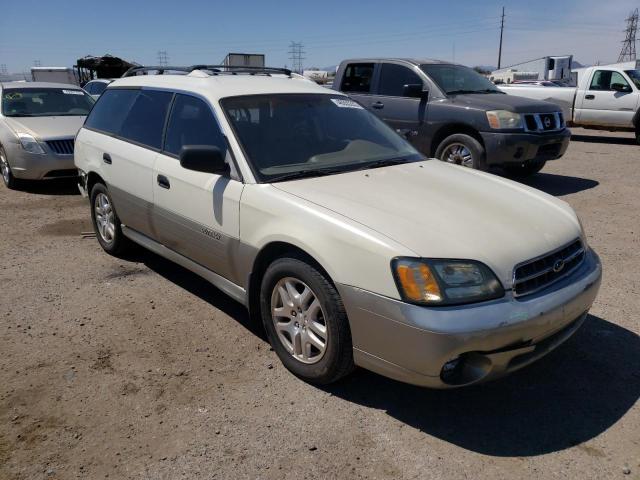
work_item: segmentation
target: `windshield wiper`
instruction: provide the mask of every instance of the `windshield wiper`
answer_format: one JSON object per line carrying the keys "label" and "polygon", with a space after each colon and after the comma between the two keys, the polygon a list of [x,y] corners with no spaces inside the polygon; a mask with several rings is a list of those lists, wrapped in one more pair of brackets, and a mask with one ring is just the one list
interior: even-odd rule
{"label": "windshield wiper", "polygon": [[273,183],[278,182],[298,179],[314,177],[323,176],[344,172],[344,169],[308,169],[289,173],[278,176],[273,177],[268,179],[269,183]]}
{"label": "windshield wiper", "polygon": [[390,166],[401,164],[408,163],[406,159],[402,158],[391,158],[389,159],[383,159],[371,162],[367,162],[366,164],[360,166],[359,170],[360,170]]}

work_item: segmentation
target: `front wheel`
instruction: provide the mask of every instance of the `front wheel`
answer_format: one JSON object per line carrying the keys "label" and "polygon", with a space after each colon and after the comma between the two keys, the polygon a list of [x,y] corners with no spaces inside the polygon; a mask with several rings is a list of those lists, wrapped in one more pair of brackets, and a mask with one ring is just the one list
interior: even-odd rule
{"label": "front wheel", "polygon": [[115,210],[112,199],[105,185],[97,182],[91,190],[91,212],[94,229],[97,238],[102,248],[108,253],[115,256],[120,256],[126,251],[130,244],[130,240],[126,238],[122,232],[120,222]]}
{"label": "front wheel", "polygon": [[510,175],[516,177],[522,178],[530,176],[535,174],[539,172],[545,165],[547,161],[531,161],[523,164],[513,165],[505,165],[504,170]]}
{"label": "front wheel", "polygon": [[6,154],[6,153],[2,147],[0,147],[0,171],[4,183],[7,188],[12,189],[18,188],[17,187],[18,180],[13,176]]}
{"label": "front wheel", "polygon": [[336,289],[327,277],[303,258],[287,257],[275,260],[267,269],[261,283],[261,314],[264,326],[273,349],[287,369],[297,376],[311,383],[322,384],[332,383],[351,372],[354,368],[351,336],[347,316],[341,299]]}
{"label": "front wheel", "polygon": [[475,138],[466,134],[453,134],[443,140],[438,146],[436,150],[435,157],[443,161],[467,167],[485,171],[487,170],[486,153],[482,144]]}

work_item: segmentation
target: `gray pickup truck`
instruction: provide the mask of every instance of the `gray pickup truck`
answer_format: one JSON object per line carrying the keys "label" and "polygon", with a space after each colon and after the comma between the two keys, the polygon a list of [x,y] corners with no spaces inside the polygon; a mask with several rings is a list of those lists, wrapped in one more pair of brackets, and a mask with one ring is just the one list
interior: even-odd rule
{"label": "gray pickup truck", "polygon": [[424,155],[478,169],[486,170],[493,166],[503,167],[510,174],[521,176],[531,175],[541,170],[547,161],[560,158],[568,146],[570,135],[559,107],[553,104],[504,94],[488,80],[471,69],[463,66],[435,60],[421,59],[377,58],[344,60],[339,66],[332,88],[346,93],[407,137]]}

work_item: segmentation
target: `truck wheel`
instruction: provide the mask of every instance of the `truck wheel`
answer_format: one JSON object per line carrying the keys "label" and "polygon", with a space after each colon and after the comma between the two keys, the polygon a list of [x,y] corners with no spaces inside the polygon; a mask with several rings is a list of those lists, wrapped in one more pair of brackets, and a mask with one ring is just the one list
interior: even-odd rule
{"label": "truck wheel", "polygon": [[3,181],[7,188],[12,189],[18,188],[17,187],[18,180],[13,176],[4,148],[0,147],[0,172],[2,176]]}
{"label": "truck wheel", "polygon": [[131,243],[129,239],[124,236],[121,229],[121,225],[116,213],[111,197],[105,185],[97,182],[93,187],[90,194],[91,202],[91,213],[94,230],[99,243],[106,252],[114,256],[120,256],[127,250]]}
{"label": "truck wheel", "polygon": [[530,176],[535,174],[539,172],[545,165],[547,161],[533,161],[529,162],[525,162],[524,164],[512,165],[505,165],[504,168],[507,174],[516,177],[522,178]]}
{"label": "truck wheel", "polygon": [[485,149],[479,141],[471,136],[464,134],[453,134],[443,140],[438,146],[436,150],[435,157],[443,161],[485,171],[487,170],[486,156]]}
{"label": "truck wheel", "polygon": [[267,269],[261,283],[261,316],[270,343],[285,367],[295,375],[310,383],[321,384],[333,383],[352,371],[354,367],[351,335],[345,308],[337,291],[327,277],[303,258],[292,256],[277,259]]}

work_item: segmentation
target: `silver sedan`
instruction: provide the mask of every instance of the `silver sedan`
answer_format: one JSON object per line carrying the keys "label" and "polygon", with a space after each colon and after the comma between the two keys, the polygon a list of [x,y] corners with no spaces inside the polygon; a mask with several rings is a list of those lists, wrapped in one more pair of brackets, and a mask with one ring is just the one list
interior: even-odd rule
{"label": "silver sedan", "polygon": [[38,82],[10,82],[0,84],[1,109],[0,114],[0,168],[3,180],[7,187],[14,188],[21,179],[36,180],[77,176],[77,171],[73,162],[74,142],[75,136],[95,102],[86,92],[74,85]]}

